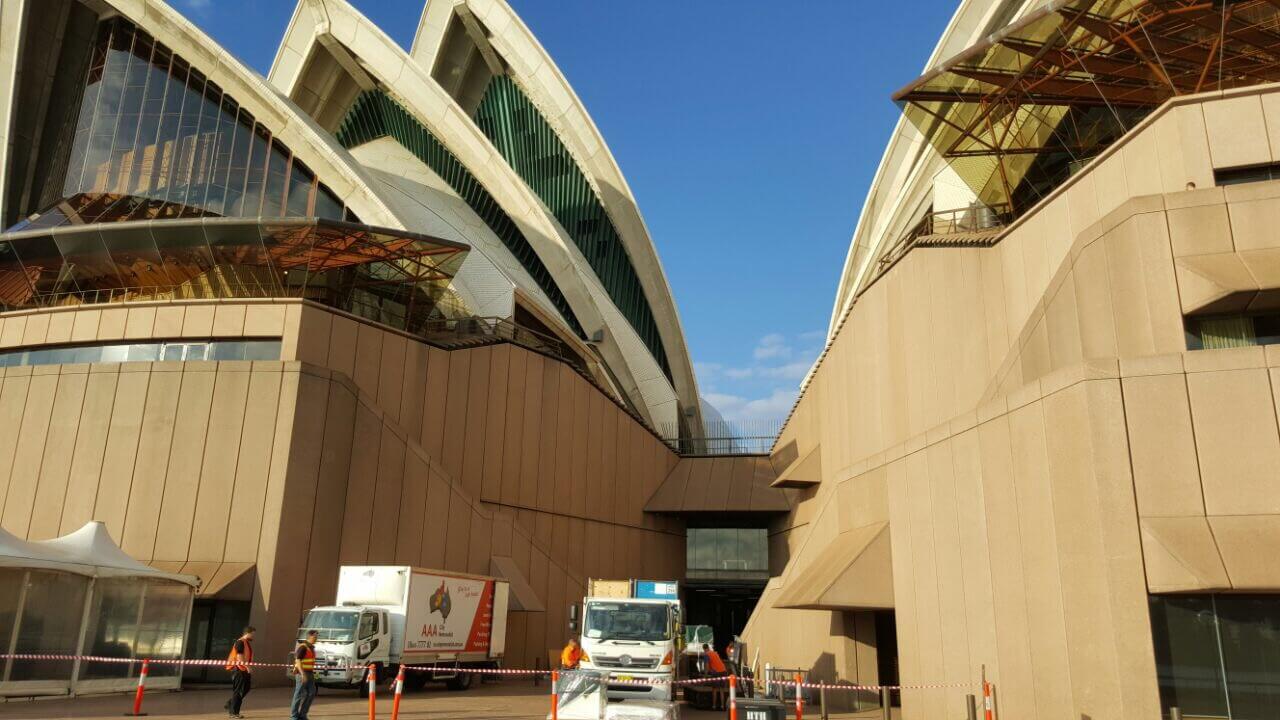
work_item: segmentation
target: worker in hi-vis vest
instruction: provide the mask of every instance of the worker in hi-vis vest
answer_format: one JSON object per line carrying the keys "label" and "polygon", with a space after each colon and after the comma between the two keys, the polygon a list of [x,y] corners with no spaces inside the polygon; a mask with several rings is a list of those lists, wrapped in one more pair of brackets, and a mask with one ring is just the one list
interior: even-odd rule
{"label": "worker in hi-vis vest", "polygon": [[314,629],[308,631],[304,641],[299,644],[295,651],[294,658],[295,687],[291,705],[291,720],[308,720],[309,709],[317,693],[317,687],[314,676],[316,655],[314,646],[319,634]]}
{"label": "worker in hi-vis vest", "polygon": [[580,662],[586,655],[580,646],[576,638],[570,638],[568,642],[562,651],[561,656],[561,668],[567,670],[574,670],[578,669]]}
{"label": "worker in hi-vis vest", "polygon": [[244,697],[251,691],[251,665],[253,661],[253,654],[252,643],[255,631],[255,627],[247,626],[240,637],[233,644],[228,656],[225,668],[231,672],[232,688],[232,693],[231,697],[224,706],[230,718],[243,718],[240,712]]}

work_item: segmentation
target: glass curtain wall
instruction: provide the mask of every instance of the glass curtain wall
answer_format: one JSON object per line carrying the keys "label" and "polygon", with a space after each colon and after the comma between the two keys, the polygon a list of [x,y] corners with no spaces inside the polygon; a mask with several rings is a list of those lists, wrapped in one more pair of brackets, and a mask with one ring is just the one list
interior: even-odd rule
{"label": "glass curtain wall", "polygon": [[351,218],[340,199],[240,104],[192,65],[119,16],[100,24],[82,90],[78,111],[61,131],[63,140],[57,152],[65,169],[60,178],[52,178],[42,191],[40,217],[22,221],[12,228],[49,227],[65,224],[209,216],[258,217],[318,217],[338,220]]}
{"label": "glass curtain wall", "polygon": [[768,567],[767,530],[762,528],[689,528],[687,532],[686,551],[686,574],[689,579],[716,580],[768,579]]}
{"label": "glass curtain wall", "polygon": [[[25,568],[0,568],[0,653],[58,655],[86,654],[100,657],[161,660],[181,658],[192,605],[193,588],[173,581],[132,577],[92,578],[77,574]],[[24,660],[0,659],[0,694],[21,694],[33,686],[64,691],[86,681],[93,689],[123,689],[131,686],[140,668],[137,663],[82,662],[77,670],[72,660]],[[181,666],[160,663],[151,668],[149,676],[156,679],[177,677]],[[125,684],[113,684],[111,680],[124,680]]]}
{"label": "glass curtain wall", "polygon": [[1233,720],[1263,720],[1277,717],[1275,709],[1280,708],[1280,595],[1171,595],[1151,597],[1150,603],[1157,671],[1163,710],[1167,717],[1170,707],[1178,707],[1186,718],[1229,718]]}

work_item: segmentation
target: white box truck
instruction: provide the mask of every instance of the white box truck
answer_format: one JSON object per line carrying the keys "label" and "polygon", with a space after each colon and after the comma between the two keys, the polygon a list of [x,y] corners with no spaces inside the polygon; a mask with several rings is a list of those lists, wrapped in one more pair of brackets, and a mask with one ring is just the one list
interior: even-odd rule
{"label": "white box truck", "polygon": [[589,580],[588,593],[583,602],[581,645],[585,655],[581,663],[582,669],[605,673],[612,682],[607,685],[608,698],[673,701],[675,697],[671,681],[676,680],[682,642],[681,609],[676,582]]}
{"label": "white box truck", "polygon": [[496,578],[401,566],[342,566],[340,570],[337,594],[334,605],[311,608],[298,631],[299,640],[313,628],[318,634],[316,649],[316,680],[320,686],[352,688],[367,693],[366,667],[373,663],[381,681],[395,676],[399,664],[438,666],[430,671],[412,671],[406,674],[406,686],[419,687],[429,681],[443,681],[453,690],[464,690],[472,684],[475,674],[456,671],[461,668],[497,668],[504,654],[509,591],[508,581]]}

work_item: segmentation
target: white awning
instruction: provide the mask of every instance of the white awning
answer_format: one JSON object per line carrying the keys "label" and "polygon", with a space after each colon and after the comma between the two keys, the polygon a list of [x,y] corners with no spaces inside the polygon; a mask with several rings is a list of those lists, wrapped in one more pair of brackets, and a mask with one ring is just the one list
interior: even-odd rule
{"label": "white awning", "polygon": [[194,576],[163,572],[132,558],[115,543],[103,523],[92,520],[76,531],[62,537],[41,541],[23,540],[0,528],[0,567],[13,567],[46,569],[97,577],[145,577],[170,580],[197,587],[199,580]]}

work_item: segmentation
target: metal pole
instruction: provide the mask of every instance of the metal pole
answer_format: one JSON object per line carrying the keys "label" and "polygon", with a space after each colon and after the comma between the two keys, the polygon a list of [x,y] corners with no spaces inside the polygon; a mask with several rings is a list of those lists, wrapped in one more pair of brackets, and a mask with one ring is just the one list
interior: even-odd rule
{"label": "metal pole", "polygon": [[882,687],[880,692],[882,709],[882,720],[891,720],[891,690],[886,687]]}
{"label": "metal pole", "polygon": [[829,720],[828,713],[825,701],[826,699],[826,690],[825,685],[819,688],[819,693],[820,711],[822,720]]}
{"label": "metal pole", "polygon": [[1169,714],[1170,720],[1182,720],[1182,714],[1180,708],[1176,706],[1170,708]]}
{"label": "metal pole", "polygon": [[974,694],[967,694],[966,697],[967,720],[977,720],[977,711],[976,698]]}

